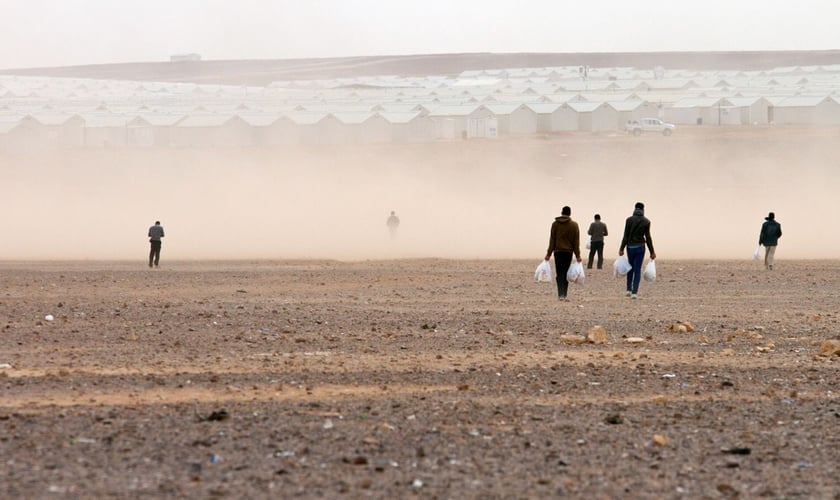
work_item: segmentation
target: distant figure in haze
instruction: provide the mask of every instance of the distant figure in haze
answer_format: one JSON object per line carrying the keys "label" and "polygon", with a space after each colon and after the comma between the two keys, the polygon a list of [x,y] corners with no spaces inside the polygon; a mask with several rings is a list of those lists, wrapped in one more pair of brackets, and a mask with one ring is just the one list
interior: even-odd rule
{"label": "distant figure in haze", "polygon": [[594,222],[591,223],[587,233],[590,237],[590,250],[588,260],[588,269],[592,268],[594,257],[597,252],[597,269],[602,269],[603,265],[603,259],[604,237],[608,235],[607,225],[601,221],[601,216],[598,214],[594,214]]}
{"label": "distant figure in haze", "polygon": [[766,270],[773,270],[775,250],[778,243],[778,239],[782,236],[782,232],[780,223],[776,221],[774,212],[770,212],[766,218],[765,216],[765,221],[762,225],[759,238],[759,245],[765,246],[765,257],[764,262]]}
{"label": "distant figure in haze", "polygon": [[161,238],[165,237],[164,228],[160,225],[160,221],[156,221],[154,225],[149,228],[148,235],[150,240],[149,266],[150,268],[154,266],[158,267],[160,258],[161,244]]}
{"label": "distant figure in haze", "polygon": [[642,274],[642,266],[645,254],[645,245],[650,251],[650,259],[655,260],[656,256],[650,232],[651,221],[644,216],[644,204],[638,201],[635,205],[633,215],[626,219],[624,232],[618,256],[623,256],[626,247],[628,260],[631,265],[631,269],[626,276],[626,295],[633,299],[637,298],[638,290]]}
{"label": "distant figure in haze", "polygon": [[571,264],[573,254],[576,258],[577,262],[581,262],[580,249],[580,233],[578,223],[571,219],[571,210],[569,206],[564,206],[561,211],[561,216],[555,218],[551,226],[549,243],[545,258],[547,262],[553,254],[555,261],[556,278],[559,300],[566,301],[568,290],[567,274]]}
{"label": "distant figure in haze", "polygon": [[400,223],[399,219],[396,215],[394,211],[390,211],[390,215],[387,219],[386,224],[389,230],[392,239],[396,237],[397,230]]}

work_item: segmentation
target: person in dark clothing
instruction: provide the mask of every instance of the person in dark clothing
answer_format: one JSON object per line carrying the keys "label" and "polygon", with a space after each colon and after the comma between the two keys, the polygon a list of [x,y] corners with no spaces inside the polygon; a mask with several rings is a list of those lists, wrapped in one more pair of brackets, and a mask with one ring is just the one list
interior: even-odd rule
{"label": "person in dark clothing", "polygon": [[765,246],[765,257],[764,262],[766,270],[773,270],[775,251],[778,243],[778,239],[782,236],[782,232],[780,223],[776,221],[774,212],[770,212],[766,218],[765,216],[765,221],[762,225],[759,238],[759,245]]}
{"label": "person in dark clothing", "polygon": [[594,219],[588,230],[588,234],[590,237],[590,250],[588,260],[587,268],[591,269],[593,265],[593,260],[597,252],[597,269],[602,269],[603,265],[603,259],[604,237],[608,235],[607,225],[601,221],[601,217],[599,214],[595,214]]}
{"label": "person in dark clothing", "polygon": [[161,244],[161,240],[164,236],[164,230],[159,221],[156,221],[154,225],[149,228],[148,235],[150,239],[149,267],[158,267],[160,258]]}
{"label": "person in dark clothing", "polygon": [[638,201],[635,205],[633,215],[626,219],[624,232],[618,256],[623,256],[626,247],[628,260],[631,265],[631,269],[627,274],[626,295],[633,299],[637,298],[638,290],[642,274],[642,266],[645,254],[645,245],[650,251],[650,259],[655,260],[656,256],[650,232],[651,222],[644,215],[644,204]]}
{"label": "person in dark clothing", "polygon": [[545,258],[547,262],[554,254],[558,295],[560,300],[567,300],[568,284],[566,276],[572,261],[572,255],[576,257],[577,262],[581,262],[580,251],[580,233],[578,223],[572,220],[570,207],[563,206],[560,217],[556,217],[551,226],[549,243]]}

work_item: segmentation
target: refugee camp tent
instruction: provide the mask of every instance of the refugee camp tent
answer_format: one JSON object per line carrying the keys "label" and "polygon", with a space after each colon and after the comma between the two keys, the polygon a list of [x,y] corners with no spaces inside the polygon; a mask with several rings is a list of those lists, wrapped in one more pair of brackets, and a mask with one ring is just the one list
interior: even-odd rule
{"label": "refugee camp tent", "polygon": [[840,105],[837,100],[829,96],[796,96],[786,98],[776,103],[773,107],[772,115],[776,124],[810,124],[831,125],[840,124]]}
{"label": "refugee camp tent", "polygon": [[276,113],[239,113],[237,114],[251,129],[253,144],[257,146],[270,147],[292,145],[300,143],[300,131],[297,125],[284,115]]}
{"label": "refugee camp tent", "polygon": [[438,125],[438,137],[446,139],[494,137],[498,135],[496,116],[485,105],[442,105],[432,110],[429,115]]}
{"label": "refugee camp tent", "polygon": [[116,115],[109,113],[97,113],[84,115],[84,147],[102,148],[125,147],[128,143],[128,124],[131,119],[128,115]]}
{"label": "refugee camp tent", "polygon": [[249,146],[253,144],[253,139],[250,126],[237,115],[201,114],[186,116],[171,128],[171,144],[175,147],[187,147],[194,148],[199,147],[224,148]]}
{"label": "refugee camp tent", "polygon": [[723,123],[735,125],[765,124],[769,123],[768,109],[771,105],[770,101],[762,97],[754,96],[749,97],[729,97],[724,99],[723,104],[725,108],[729,108],[729,113]]}
{"label": "refugee camp tent", "polygon": [[564,105],[572,109],[577,115],[577,130],[582,131],[598,131],[615,129],[616,124],[619,118],[619,115],[616,109],[603,103],[579,102],[570,102]]}
{"label": "refugee camp tent", "polygon": [[31,115],[34,120],[32,124],[31,133],[42,148],[75,148],[84,146],[84,119],[78,115],[58,113],[40,112]]}
{"label": "refugee camp tent", "polygon": [[713,97],[707,98],[692,97],[680,99],[664,110],[664,120],[675,124],[710,125],[716,125],[720,124],[722,99]]}
{"label": "refugee camp tent", "polygon": [[618,130],[622,130],[627,122],[631,120],[637,120],[649,117],[654,117],[656,113],[656,107],[650,104],[640,100],[629,100],[625,101],[609,101],[605,103],[616,111],[616,121],[614,128]]}
{"label": "refugee camp tent", "polygon": [[390,142],[391,138],[391,134],[390,123],[378,114],[365,111],[363,112],[337,112],[332,114],[343,126],[342,137],[343,135],[343,142],[352,143],[381,143]]}
{"label": "refugee camp tent", "polygon": [[376,113],[390,124],[391,137],[391,141],[400,143],[405,142],[428,142],[433,141],[436,137],[436,125],[435,121],[424,113],[418,111],[400,112],[383,112]]}
{"label": "refugee camp tent", "polygon": [[497,118],[498,136],[532,134],[536,132],[536,114],[529,108],[522,104],[488,104],[484,106]]}
{"label": "refugee camp tent", "polygon": [[525,105],[530,109],[534,111],[537,116],[537,132],[551,132],[572,131],[578,129],[578,117],[577,112],[570,108],[568,104],[556,103],[536,103]]}

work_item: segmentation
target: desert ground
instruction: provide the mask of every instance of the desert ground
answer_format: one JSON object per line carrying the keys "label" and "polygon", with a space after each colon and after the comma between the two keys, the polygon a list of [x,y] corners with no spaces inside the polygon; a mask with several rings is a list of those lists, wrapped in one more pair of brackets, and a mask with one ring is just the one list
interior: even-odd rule
{"label": "desert ground", "polygon": [[[0,498],[212,497],[545,498],[840,498],[840,411],[837,355],[820,349],[840,338],[840,260],[785,260],[780,249],[773,272],[752,260],[657,259],[657,280],[642,283],[639,300],[625,298],[623,278],[613,276],[611,254],[602,270],[588,270],[584,286],[572,285],[569,302],[557,301],[555,284],[534,282],[534,259],[254,260],[166,260],[166,244],[160,269],[148,269],[143,261],[5,261],[0,264]],[[602,327],[606,337],[594,339],[595,326]]]}

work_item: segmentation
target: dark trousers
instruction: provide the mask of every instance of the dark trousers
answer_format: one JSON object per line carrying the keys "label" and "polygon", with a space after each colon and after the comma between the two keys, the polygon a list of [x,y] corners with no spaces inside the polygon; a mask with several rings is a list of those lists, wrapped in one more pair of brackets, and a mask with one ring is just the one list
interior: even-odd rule
{"label": "dark trousers", "polygon": [[591,241],[590,244],[590,250],[588,259],[588,263],[587,267],[590,269],[592,268],[594,257],[597,251],[597,268],[602,270],[603,264],[603,257],[604,241]]}
{"label": "dark trousers", "polygon": [[153,264],[156,266],[159,264],[161,247],[161,241],[150,241],[149,264],[150,268]]}
{"label": "dark trousers", "polygon": [[554,253],[556,277],[558,292],[558,296],[562,298],[566,297],[568,289],[567,273],[571,265],[573,253],[569,251],[555,251]]}
{"label": "dark trousers", "polygon": [[631,265],[631,270],[626,274],[627,282],[627,290],[634,294],[638,292],[640,282],[642,273],[642,266],[645,255],[645,245],[640,245],[638,246],[630,246],[626,247],[628,261]]}

